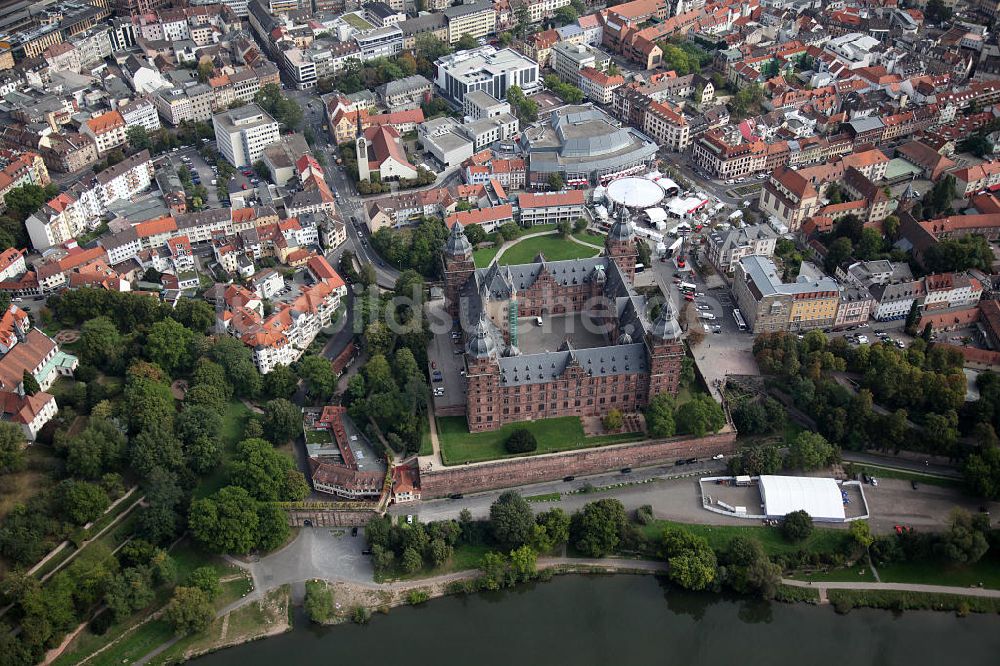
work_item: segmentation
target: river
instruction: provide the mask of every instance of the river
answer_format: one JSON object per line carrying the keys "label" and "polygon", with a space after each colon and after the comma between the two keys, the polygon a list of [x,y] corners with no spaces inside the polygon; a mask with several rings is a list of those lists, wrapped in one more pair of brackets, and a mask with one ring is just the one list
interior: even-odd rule
{"label": "river", "polygon": [[951,613],[856,610],[840,617],[829,606],[787,605],[680,592],[662,587],[653,576],[610,576],[558,576],[551,581],[501,593],[436,599],[422,606],[393,609],[388,615],[376,614],[369,625],[311,626],[298,612],[295,629],[287,634],[215,653],[197,660],[198,666],[273,666],[277,664],[404,664],[408,666],[486,666],[533,665],[614,666],[634,664],[771,666],[802,664],[813,666],[929,666],[958,661],[964,666],[1000,664],[1000,617],[975,615],[960,619]]}

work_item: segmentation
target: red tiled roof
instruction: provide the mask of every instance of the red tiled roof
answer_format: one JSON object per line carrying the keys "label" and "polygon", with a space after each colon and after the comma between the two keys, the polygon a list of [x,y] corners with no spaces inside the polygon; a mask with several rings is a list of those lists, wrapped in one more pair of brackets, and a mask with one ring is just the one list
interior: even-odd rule
{"label": "red tiled roof", "polygon": [[561,192],[537,193],[522,193],[518,195],[518,202],[521,209],[541,208],[551,206],[567,206],[578,205],[582,206],[585,202],[585,194],[583,190],[568,190]]}
{"label": "red tiled roof", "polygon": [[94,134],[101,134],[120,127],[124,127],[125,123],[120,113],[115,110],[87,120],[86,124]]}
{"label": "red tiled roof", "polygon": [[450,229],[457,222],[461,222],[463,227],[473,224],[483,224],[503,220],[512,219],[512,207],[509,203],[503,205],[454,213],[446,217],[445,220],[446,226]]}
{"label": "red tiled roof", "polygon": [[176,222],[172,216],[164,216],[140,223],[135,226],[135,231],[139,237],[147,237],[170,232],[177,230]]}

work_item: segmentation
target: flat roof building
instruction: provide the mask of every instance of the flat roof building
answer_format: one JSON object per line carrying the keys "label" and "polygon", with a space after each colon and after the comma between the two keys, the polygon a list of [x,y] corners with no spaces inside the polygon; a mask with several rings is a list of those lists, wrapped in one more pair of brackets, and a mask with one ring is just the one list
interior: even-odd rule
{"label": "flat roof building", "polygon": [[226,111],[213,116],[213,125],[219,150],[230,163],[237,167],[247,166],[261,158],[267,146],[279,140],[279,125],[270,115],[255,104],[250,104],[240,108]]}
{"label": "flat roof building", "polygon": [[505,99],[507,91],[511,86],[517,85],[528,94],[541,86],[538,63],[509,48],[498,50],[491,46],[485,46],[480,48],[451,54],[438,59],[435,63],[437,68],[436,85],[444,97],[459,104],[463,103],[466,94],[475,90],[483,90],[498,99]]}

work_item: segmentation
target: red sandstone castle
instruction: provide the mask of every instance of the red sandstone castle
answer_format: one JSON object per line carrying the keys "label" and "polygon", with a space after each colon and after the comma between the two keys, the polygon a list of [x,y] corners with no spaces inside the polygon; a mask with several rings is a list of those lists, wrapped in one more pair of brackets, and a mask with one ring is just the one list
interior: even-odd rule
{"label": "red sandstone castle", "polygon": [[[495,262],[485,269],[475,269],[471,246],[460,223],[455,222],[444,248],[444,272],[446,296],[451,314],[460,318],[466,331],[465,361],[468,384],[467,417],[470,432],[494,430],[508,423],[564,416],[602,416],[614,408],[626,413],[642,409],[653,394],[677,392],[684,349],[681,342],[681,332],[672,303],[666,298],[654,322],[648,315],[649,304],[632,286],[637,255],[635,230],[623,214],[608,233],[604,257],[549,262],[539,255],[534,263],[501,267]],[[522,354],[516,346],[518,319],[580,312],[603,331],[604,345],[576,350],[567,340],[558,351]]]}

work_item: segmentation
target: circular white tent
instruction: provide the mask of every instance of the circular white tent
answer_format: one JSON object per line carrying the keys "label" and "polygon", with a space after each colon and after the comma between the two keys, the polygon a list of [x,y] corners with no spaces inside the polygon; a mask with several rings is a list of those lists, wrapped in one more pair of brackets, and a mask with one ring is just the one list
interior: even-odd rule
{"label": "circular white tent", "polygon": [[664,197],[664,192],[656,183],[641,177],[621,177],[608,184],[607,189],[607,198],[616,204],[632,208],[648,208],[656,206]]}

